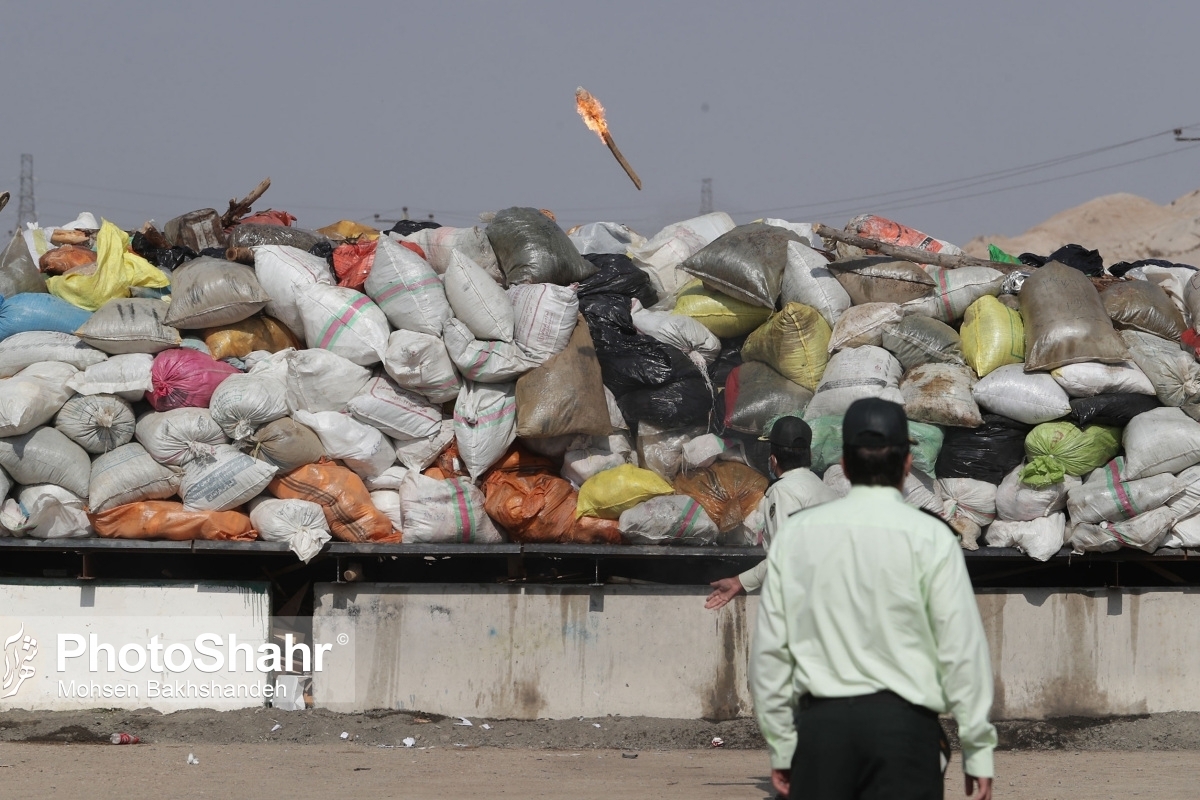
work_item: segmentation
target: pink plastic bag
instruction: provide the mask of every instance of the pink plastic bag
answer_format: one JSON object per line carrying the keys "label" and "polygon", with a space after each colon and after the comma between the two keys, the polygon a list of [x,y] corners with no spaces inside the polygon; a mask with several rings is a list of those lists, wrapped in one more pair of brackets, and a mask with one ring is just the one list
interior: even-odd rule
{"label": "pink plastic bag", "polygon": [[236,368],[197,350],[178,348],[161,352],[154,359],[151,372],[153,388],[146,393],[146,399],[156,411],[165,411],[183,407],[208,407],[213,392],[224,379],[240,372]]}

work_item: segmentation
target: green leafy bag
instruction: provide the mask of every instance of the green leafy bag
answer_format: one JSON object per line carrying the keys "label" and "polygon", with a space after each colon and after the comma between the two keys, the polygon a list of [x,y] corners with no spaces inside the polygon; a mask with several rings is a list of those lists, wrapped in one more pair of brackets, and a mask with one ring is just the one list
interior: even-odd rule
{"label": "green leafy bag", "polygon": [[1121,429],[1113,426],[1089,425],[1081,429],[1068,422],[1051,422],[1035,426],[1025,439],[1025,450],[1028,461],[1020,475],[1021,483],[1036,488],[1043,488],[1062,481],[1066,475],[1081,476],[1107,463],[1117,455],[1121,445]]}

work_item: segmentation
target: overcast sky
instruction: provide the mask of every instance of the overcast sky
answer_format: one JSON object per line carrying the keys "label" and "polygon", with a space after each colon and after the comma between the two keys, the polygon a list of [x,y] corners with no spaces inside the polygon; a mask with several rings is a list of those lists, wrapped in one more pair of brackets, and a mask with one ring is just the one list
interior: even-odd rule
{"label": "overcast sky", "polygon": [[[624,221],[645,234],[699,212],[702,178],[711,178],[716,207],[743,223],[766,214],[841,226],[855,213],[874,210],[959,243],[979,233],[1016,234],[1056,212],[1099,195],[1125,190],[1163,203],[1200,186],[1200,150],[1166,136],[947,194],[933,189],[859,200],[843,200],[961,179],[1092,150],[1200,121],[1197,0],[1056,2],[1052,0],[783,3],[682,1],[380,2],[29,3],[0,0],[0,186],[14,195],[0,219],[0,232],[15,226],[20,153],[34,154],[37,215],[47,225],[89,209],[127,227],[226,202],[269,175],[274,183],[260,205],[290,210],[308,228],[338,220],[434,213],[443,224],[468,225],[481,212],[518,204],[551,208],[564,226],[595,220]],[[584,85],[606,105],[614,138],[645,183],[640,193],[574,111],[574,87]],[[1009,191],[992,190],[1033,180],[1045,183]]]}

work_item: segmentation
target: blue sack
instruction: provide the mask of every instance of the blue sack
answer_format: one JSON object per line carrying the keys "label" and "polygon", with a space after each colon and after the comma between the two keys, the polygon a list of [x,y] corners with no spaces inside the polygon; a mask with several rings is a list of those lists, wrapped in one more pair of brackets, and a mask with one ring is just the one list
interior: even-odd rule
{"label": "blue sack", "polygon": [[33,331],[49,331],[73,333],[90,318],[91,313],[50,294],[38,293],[21,293],[7,297],[0,296],[0,341],[17,333]]}

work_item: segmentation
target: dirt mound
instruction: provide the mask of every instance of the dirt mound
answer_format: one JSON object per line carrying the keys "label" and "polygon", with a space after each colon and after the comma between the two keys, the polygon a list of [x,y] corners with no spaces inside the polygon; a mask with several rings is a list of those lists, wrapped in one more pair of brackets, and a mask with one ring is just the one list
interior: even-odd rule
{"label": "dirt mound", "polygon": [[1025,252],[1047,255],[1064,244],[1077,243],[1100,252],[1106,264],[1149,258],[1159,258],[1200,266],[1200,189],[1185,195],[1166,205],[1159,205],[1143,197],[1125,193],[1103,196],[1057,214],[1016,237],[982,236],[971,240],[964,248],[969,254],[986,256],[988,243],[992,243],[1015,255]]}

